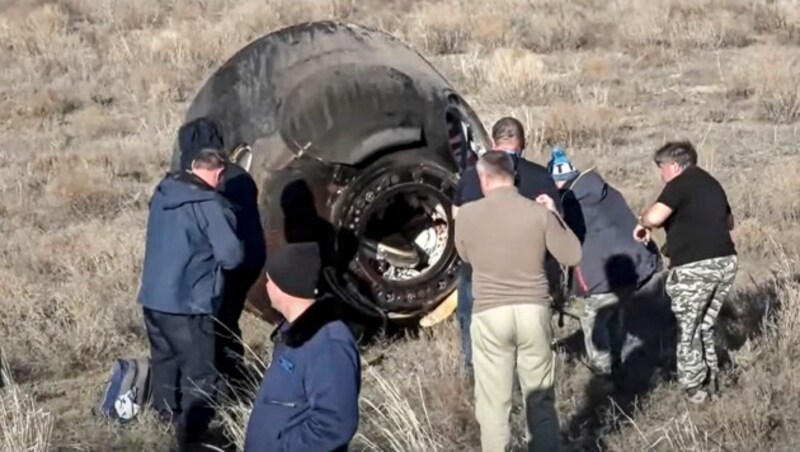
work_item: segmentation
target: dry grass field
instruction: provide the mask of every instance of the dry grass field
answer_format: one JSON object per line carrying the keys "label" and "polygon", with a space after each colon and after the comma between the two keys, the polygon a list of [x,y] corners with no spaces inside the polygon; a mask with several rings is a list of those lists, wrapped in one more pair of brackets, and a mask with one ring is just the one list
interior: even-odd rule
{"label": "dry grass field", "polygon": [[[557,397],[565,450],[795,451],[800,449],[800,157],[800,2],[794,0],[71,0],[0,0],[0,341],[4,365],[0,404],[0,451],[167,450],[171,435],[147,416],[126,429],[100,424],[89,413],[114,358],[148,353],[141,315],[135,300],[141,268],[147,200],[166,167],[177,127],[195,90],[216,67],[250,40],[286,25],[308,20],[339,18],[382,29],[399,36],[427,56],[467,98],[488,126],[501,115],[513,114],[527,125],[531,138],[526,157],[544,163],[553,144],[562,143],[581,168],[595,166],[639,210],[655,198],[661,186],[650,155],[666,139],[691,139],[701,152],[701,164],[718,177],[728,191],[737,220],[735,236],[742,263],[735,290],[719,322],[733,363],[725,368],[722,398],[703,407],[687,406],[670,374],[659,366],[646,376],[644,389],[631,394],[603,394],[573,353],[558,352]],[[416,337],[376,345],[386,358],[364,369],[362,421],[353,450],[416,451],[476,451],[479,443],[470,388],[459,367],[458,326],[453,318]],[[268,327],[245,314],[245,338],[257,359],[269,359]],[[568,318],[558,335],[570,336],[579,325]],[[522,433],[519,409],[513,414],[517,437]]]}

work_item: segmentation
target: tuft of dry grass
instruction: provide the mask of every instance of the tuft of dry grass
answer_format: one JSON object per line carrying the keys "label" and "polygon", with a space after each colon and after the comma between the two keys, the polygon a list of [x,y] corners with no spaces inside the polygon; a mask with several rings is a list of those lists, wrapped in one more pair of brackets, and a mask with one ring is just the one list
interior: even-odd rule
{"label": "tuft of dry grass", "polygon": [[576,104],[556,103],[548,109],[541,128],[537,134],[545,145],[551,146],[562,144],[571,146],[576,144],[581,145],[591,145],[611,141],[622,124],[622,117],[619,111],[613,107]]}
{"label": "tuft of dry grass", "polygon": [[752,6],[754,21],[754,28],[756,32],[772,34],[776,36],[781,44],[797,44],[800,40],[800,6],[796,1],[790,0],[760,0],[752,2]]}
{"label": "tuft of dry grass", "polygon": [[[676,401],[668,394],[660,394],[641,407],[637,414],[647,413],[646,420],[627,420],[636,434],[630,435],[614,435],[611,445],[617,450],[791,450],[798,445],[797,430],[800,426],[795,409],[798,392],[792,389],[800,374],[800,365],[793,357],[797,356],[800,330],[800,281],[797,277],[798,265],[797,257],[784,255],[781,262],[776,263],[774,276],[754,293],[766,307],[765,316],[762,320],[760,334],[746,347],[736,352],[735,360],[737,367],[724,375],[723,392],[717,402],[699,407]],[[734,295],[731,303],[745,300]]]}
{"label": "tuft of dry grass", "polygon": [[625,17],[629,20],[622,21],[618,29],[620,44],[629,49],[640,49],[653,45],[684,49],[699,48],[713,49],[729,47],[740,47],[750,43],[752,27],[747,13],[736,8],[743,3],[712,0],[657,0],[645,3],[635,0],[618,0],[613,2],[620,17]]}
{"label": "tuft of dry grass", "polygon": [[[361,398],[362,412],[367,424],[365,428],[374,432],[375,437],[374,441],[359,433],[359,438],[369,450],[380,451],[400,452],[412,450],[441,451],[447,450],[448,441],[440,436],[433,426],[422,392],[422,384],[418,375],[417,379],[421,408],[415,411],[410,402],[392,382],[388,381],[372,368],[368,368],[366,373],[367,380],[375,385],[382,396],[382,401],[374,402],[368,398]],[[418,418],[417,411],[421,411],[423,418]]]}
{"label": "tuft of dry grass", "polygon": [[725,80],[729,95],[733,98],[752,98],[757,102],[757,118],[778,124],[792,123],[800,119],[800,78],[800,54],[792,47],[762,47],[754,50],[752,55],[736,58],[730,63],[732,70]]}
{"label": "tuft of dry grass", "polygon": [[0,361],[0,422],[0,449],[6,451],[45,452],[51,451],[54,421],[52,414],[37,404],[31,396],[23,391],[12,379],[8,367]]}

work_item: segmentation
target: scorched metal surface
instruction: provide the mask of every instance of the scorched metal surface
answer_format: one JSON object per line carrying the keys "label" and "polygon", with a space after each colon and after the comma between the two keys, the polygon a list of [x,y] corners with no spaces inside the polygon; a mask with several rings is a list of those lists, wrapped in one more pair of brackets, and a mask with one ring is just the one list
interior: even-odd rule
{"label": "scorched metal surface", "polygon": [[[240,50],[212,74],[195,96],[184,119],[210,118],[219,124],[228,154],[241,163],[243,154],[253,157],[246,167],[259,188],[260,212],[269,251],[291,241],[314,240],[321,244],[324,262],[337,269],[336,274],[351,285],[371,311],[391,317],[414,317],[426,314],[454,290],[458,260],[453,243],[453,225],[450,209],[458,174],[476,153],[489,147],[488,137],[477,116],[449,82],[420,54],[388,34],[351,24],[328,21],[298,24],[261,37]],[[263,275],[248,293],[248,304],[270,322],[278,319],[267,302]],[[187,167],[193,156],[182,154],[176,145],[171,168]]]}

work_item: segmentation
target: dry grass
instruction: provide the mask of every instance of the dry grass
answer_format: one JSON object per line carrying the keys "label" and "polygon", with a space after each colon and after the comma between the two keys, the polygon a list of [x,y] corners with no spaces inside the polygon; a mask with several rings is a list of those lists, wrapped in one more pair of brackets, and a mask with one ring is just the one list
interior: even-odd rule
{"label": "dry grass", "polygon": [[53,417],[51,413],[44,410],[13,381],[7,367],[0,361],[0,405],[0,449],[8,451],[43,452],[49,451],[52,445],[51,439],[53,430]]}
{"label": "dry grass", "polygon": [[[576,449],[643,450],[796,450],[800,442],[798,399],[800,227],[798,160],[800,4],[792,0],[569,0],[422,0],[184,0],[121,2],[109,0],[0,1],[0,240],[0,346],[15,383],[0,390],[0,449],[45,451],[47,444],[70,450],[164,450],[170,434],[147,416],[127,430],[100,424],[88,415],[113,357],[145,354],[147,347],[136,299],[142,256],[147,199],[166,166],[177,126],[195,89],[222,62],[249,41],[279,27],[306,20],[342,18],[389,31],[418,48],[464,93],[488,126],[501,115],[516,115],[529,127],[528,157],[544,163],[553,144],[563,144],[580,168],[596,167],[639,210],[654,199],[660,188],[649,154],[666,139],[690,139],[699,146],[702,164],[714,172],[727,189],[737,220],[736,238],[743,268],[722,325],[737,365],[725,372],[727,391],[715,404],[699,408],[686,406],[668,372],[653,377],[656,386],[632,401],[617,397],[614,405],[596,391],[589,373],[568,353],[558,352],[557,396],[565,441]],[[452,320],[422,335],[372,347],[386,355],[383,361],[365,368],[361,425],[354,449],[477,451],[478,437],[470,388],[459,367],[458,329]],[[268,327],[247,316],[245,335],[258,369],[269,359]],[[248,406],[231,407],[221,419],[241,446]],[[514,411],[515,443],[521,445],[521,417]],[[759,321],[766,305],[780,308],[765,322]],[[568,322],[558,334],[570,336],[577,326]]]}

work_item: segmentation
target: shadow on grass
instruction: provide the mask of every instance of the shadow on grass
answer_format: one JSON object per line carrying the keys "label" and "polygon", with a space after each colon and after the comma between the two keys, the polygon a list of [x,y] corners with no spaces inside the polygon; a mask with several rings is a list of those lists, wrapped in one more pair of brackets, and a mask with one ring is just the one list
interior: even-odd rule
{"label": "shadow on grass", "polygon": [[[603,438],[619,430],[625,418],[634,419],[636,408],[660,383],[676,380],[676,354],[677,324],[670,307],[670,299],[663,290],[667,274],[663,272],[657,275],[628,302],[624,304],[626,333],[641,340],[639,346],[625,356],[612,381],[594,375],[586,386],[584,407],[569,420],[563,432],[570,450],[608,450]],[[740,349],[746,342],[759,336],[765,324],[780,312],[779,290],[783,284],[800,282],[800,274],[789,277],[776,277],[735,293],[725,302],[716,322],[716,347],[722,374],[729,380],[729,387],[736,384],[737,367],[729,352]],[[585,356],[583,333],[579,330],[556,345],[571,358],[582,360]],[[615,415],[614,410],[621,410],[626,416]]]}

